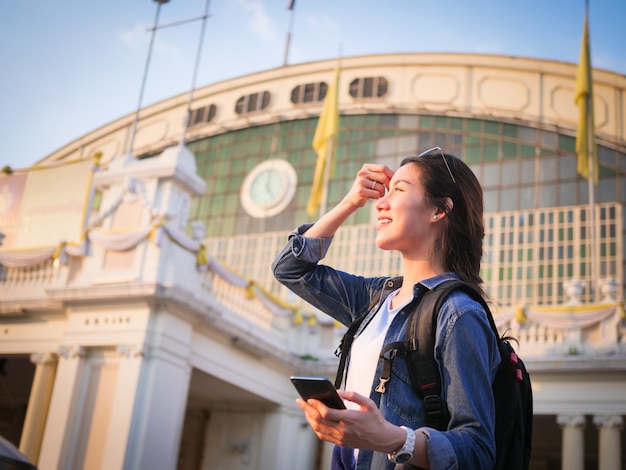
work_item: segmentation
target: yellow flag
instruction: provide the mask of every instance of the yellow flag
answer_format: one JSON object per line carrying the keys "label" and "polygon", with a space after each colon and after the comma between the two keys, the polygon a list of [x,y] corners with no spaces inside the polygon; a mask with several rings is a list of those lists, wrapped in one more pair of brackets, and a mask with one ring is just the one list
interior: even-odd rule
{"label": "yellow flag", "polygon": [[579,118],[576,142],[576,149],[578,156],[577,165],[578,173],[583,177],[589,179],[590,173],[590,159],[593,166],[594,183],[598,183],[598,166],[597,153],[595,141],[595,132],[593,102],[592,83],[592,75],[588,28],[588,22],[587,15],[585,15],[585,20],[576,80],[575,97],[575,102],[579,109]]}
{"label": "yellow flag", "polygon": [[324,177],[327,163],[332,170],[333,163],[334,151],[334,145],[338,132],[339,117],[338,98],[337,90],[339,82],[339,74],[340,70],[338,65],[335,71],[334,79],[327,91],[322,112],[320,116],[312,144],[313,149],[317,152],[317,158],[312,190],[307,205],[307,213],[310,217],[314,216],[322,200],[323,193],[326,189],[327,182]]}

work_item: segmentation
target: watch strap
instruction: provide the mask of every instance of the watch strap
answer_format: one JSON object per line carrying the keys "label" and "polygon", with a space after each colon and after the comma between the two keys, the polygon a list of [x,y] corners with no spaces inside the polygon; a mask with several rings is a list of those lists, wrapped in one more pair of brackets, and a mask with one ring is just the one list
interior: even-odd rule
{"label": "watch strap", "polygon": [[389,460],[395,463],[405,463],[409,461],[413,456],[416,438],[415,435],[415,431],[405,426],[400,427],[405,430],[406,434],[406,438],[404,444],[399,450],[395,451],[388,455]]}

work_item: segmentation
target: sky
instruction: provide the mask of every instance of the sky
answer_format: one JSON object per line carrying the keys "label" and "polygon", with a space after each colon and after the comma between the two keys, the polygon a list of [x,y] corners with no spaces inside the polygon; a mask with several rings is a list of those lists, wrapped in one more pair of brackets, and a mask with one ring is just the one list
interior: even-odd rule
{"label": "sky", "polygon": [[[292,23],[288,63],[293,64],[334,58],[383,53],[422,52],[457,52],[493,54],[578,62],[586,0],[437,0],[296,0],[293,12],[288,9],[289,0],[193,0],[171,0],[160,8],[159,25],[171,25],[158,30],[148,68],[147,62],[151,31],[158,8],[154,0],[0,0],[0,167],[26,168],[85,134],[145,106],[204,85],[283,66],[288,32]],[[626,0],[589,0],[589,27],[593,67],[626,74]],[[208,3],[209,16],[201,42],[202,16]],[[199,46],[201,53],[195,80],[194,71]]]}

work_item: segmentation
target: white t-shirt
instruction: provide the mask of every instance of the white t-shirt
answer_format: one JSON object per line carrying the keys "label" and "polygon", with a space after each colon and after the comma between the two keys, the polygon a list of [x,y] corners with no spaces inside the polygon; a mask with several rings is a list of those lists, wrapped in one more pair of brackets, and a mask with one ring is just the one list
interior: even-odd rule
{"label": "white t-shirt", "polygon": [[[350,353],[350,360],[348,368],[345,389],[349,391],[354,391],[364,396],[369,397],[381,349],[389,326],[397,313],[413,299],[411,298],[401,305],[393,309],[390,308],[391,301],[400,290],[396,290],[387,297],[374,317],[361,333],[354,339]],[[357,410],[359,406],[346,400],[346,407]]]}

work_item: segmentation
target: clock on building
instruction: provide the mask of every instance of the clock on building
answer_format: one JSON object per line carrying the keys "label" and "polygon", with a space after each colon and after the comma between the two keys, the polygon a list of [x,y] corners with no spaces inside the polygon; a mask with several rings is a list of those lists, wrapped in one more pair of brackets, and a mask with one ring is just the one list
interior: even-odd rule
{"label": "clock on building", "polygon": [[294,168],[286,160],[278,159],[269,159],[254,167],[244,180],[241,190],[241,197],[242,205],[248,214],[256,218],[270,217],[279,213],[288,206],[295,194],[297,182],[297,176]]}

